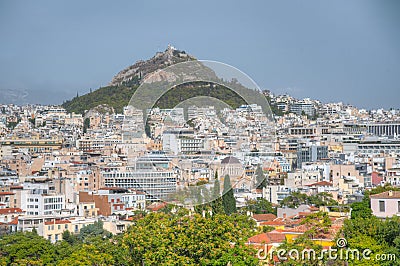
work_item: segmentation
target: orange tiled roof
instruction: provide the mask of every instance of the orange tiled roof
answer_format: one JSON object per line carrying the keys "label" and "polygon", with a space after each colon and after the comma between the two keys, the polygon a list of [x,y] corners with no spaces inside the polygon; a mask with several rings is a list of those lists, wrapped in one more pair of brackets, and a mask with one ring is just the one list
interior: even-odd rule
{"label": "orange tiled roof", "polygon": [[0,209],[0,215],[2,215],[14,213],[23,213],[24,211],[22,209],[18,208],[3,208],[5,209]]}
{"label": "orange tiled roof", "polygon": [[16,218],[12,220],[12,221],[7,224],[11,225],[17,225],[18,223],[18,217],[16,217]]}
{"label": "orange tiled roof", "polygon": [[14,195],[15,193],[7,191],[5,192],[0,192],[0,196],[9,195]]}
{"label": "orange tiled roof", "polygon": [[304,225],[300,225],[292,228],[288,228],[283,231],[285,232],[301,233],[303,233],[310,229],[308,226]]}
{"label": "orange tiled roof", "polygon": [[155,202],[150,205],[146,207],[148,209],[152,211],[157,211],[163,208],[168,204],[164,202]]}
{"label": "orange tiled roof", "polygon": [[385,199],[400,199],[400,191],[385,191],[387,192],[378,193],[380,194],[371,195],[370,198]]}
{"label": "orange tiled roof", "polygon": [[281,233],[277,232],[269,232],[267,233],[263,233],[249,238],[248,241],[249,244],[263,244],[282,243],[285,239],[285,235]]}
{"label": "orange tiled roof", "polygon": [[316,186],[333,186],[333,184],[329,182],[325,181],[319,181],[321,182],[312,183],[314,184],[307,185],[305,185],[309,187]]}
{"label": "orange tiled roof", "polygon": [[277,226],[281,226],[286,224],[281,220],[279,220],[273,219],[275,220],[262,222],[261,221],[260,225]]}
{"label": "orange tiled roof", "polygon": [[253,214],[252,218],[254,219],[258,222],[267,221],[271,221],[277,218],[274,214]]}
{"label": "orange tiled roof", "polygon": [[67,224],[72,222],[68,220],[56,220],[54,221],[55,220],[51,221],[45,222],[45,225],[60,224]]}

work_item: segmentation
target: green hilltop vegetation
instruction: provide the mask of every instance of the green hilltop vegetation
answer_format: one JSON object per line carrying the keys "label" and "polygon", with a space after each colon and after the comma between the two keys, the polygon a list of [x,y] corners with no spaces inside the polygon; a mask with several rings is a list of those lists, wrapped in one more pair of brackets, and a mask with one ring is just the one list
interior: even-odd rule
{"label": "green hilltop vegetation", "polygon": [[[122,113],[123,107],[128,105],[131,98],[141,83],[143,77],[155,71],[180,62],[195,60],[195,58],[184,51],[177,50],[170,45],[166,50],[145,61],[139,61],[119,72],[112,80],[109,86],[102,87],[96,90],[82,96],[77,96],[72,99],[65,102],[61,105],[69,112],[73,112],[83,114],[87,111],[100,105],[107,105],[113,108],[115,112]],[[207,82],[193,82],[180,85],[170,90],[160,98],[155,107],[166,108],[173,108],[183,101],[200,96],[209,96],[221,100],[233,108],[237,108],[246,102],[236,93],[224,86]],[[242,92],[246,93],[242,86],[236,80],[232,80],[229,86],[236,87],[242,87]],[[282,116],[282,112],[275,106],[271,106],[272,112]],[[214,72],[211,69],[210,74]],[[254,91],[249,93],[250,96]]]}
{"label": "green hilltop vegetation", "polygon": [[108,86],[106,87],[102,87],[97,90],[81,96],[76,97],[63,103],[62,106],[69,112],[73,112],[83,114],[88,110],[103,104],[107,104],[109,106],[114,108],[117,113],[122,113],[123,107],[128,105],[129,100],[135,91],[137,86],[130,87],[124,86]]}
{"label": "green hilltop vegetation", "polygon": [[[139,85],[137,84],[122,84],[124,85],[102,87],[97,90],[81,96],[74,97],[74,98],[63,103],[62,106],[69,112],[73,112],[83,114],[88,110],[104,104],[114,108],[115,112],[122,113],[123,107],[128,105],[129,101]],[[178,86],[171,89],[158,100],[155,107],[166,108],[172,108],[184,101],[197,96],[207,96],[216,98],[226,103],[233,108],[236,108],[246,103],[241,97],[231,90],[223,86],[207,83],[197,82],[195,83],[189,83]],[[278,115],[282,114],[280,110],[275,107],[277,106],[271,106],[272,112]]]}

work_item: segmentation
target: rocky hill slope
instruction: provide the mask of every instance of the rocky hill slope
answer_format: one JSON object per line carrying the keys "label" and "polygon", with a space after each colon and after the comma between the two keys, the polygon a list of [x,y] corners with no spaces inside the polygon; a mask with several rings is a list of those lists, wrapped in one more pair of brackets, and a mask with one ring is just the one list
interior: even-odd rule
{"label": "rocky hill slope", "polygon": [[114,76],[112,80],[109,84],[109,86],[116,86],[133,83],[132,81],[140,80],[148,74],[171,65],[182,62],[191,60],[195,60],[195,58],[184,51],[180,51],[176,49],[172,46],[168,44],[168,48],[163,52],[158,52],[155,56],[148,60],[144,61],[139,61],[132,65],[124,69]]}

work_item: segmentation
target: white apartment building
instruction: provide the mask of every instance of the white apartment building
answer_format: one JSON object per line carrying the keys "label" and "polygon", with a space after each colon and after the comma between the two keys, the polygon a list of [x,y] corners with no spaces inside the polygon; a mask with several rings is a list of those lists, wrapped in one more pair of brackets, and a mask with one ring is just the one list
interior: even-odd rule
{"label": "white apartment building", "polygon": [[105,187],[111,187],[132,188],[146,193],[146,200],[155,200],[164,199],[176,191],[177,178],[173,172],[165,170],[163,171],[136,171],[133,169],[128,167],[123,171],[103,172],[102,174],[104,182]]}
{"label": "white apartment building", "polygon": [[49,187],[47,183],[37,183],[39,184],[31,183],[25,183],[24,188],[21,192],[21,209],[26,210],[26,215],[39,216],[52,215],[61,214],[62,210],[65,209],[65,195],[59,194],[49,190]]}

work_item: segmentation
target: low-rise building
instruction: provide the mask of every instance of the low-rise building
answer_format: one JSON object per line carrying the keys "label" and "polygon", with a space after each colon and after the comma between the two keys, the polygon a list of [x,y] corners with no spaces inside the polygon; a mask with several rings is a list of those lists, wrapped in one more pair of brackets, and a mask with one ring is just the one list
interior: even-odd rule
{"label": "low-rise building", "polygon": [[370,197],[371,207],[373,215],[380,218],[385,218],[389,217],[398,216],[400,215],[400,191],[387,191],[378,194],[372,195]]}

